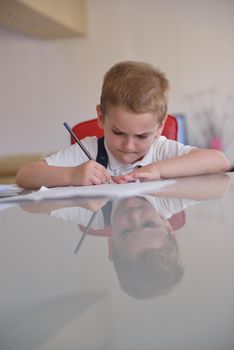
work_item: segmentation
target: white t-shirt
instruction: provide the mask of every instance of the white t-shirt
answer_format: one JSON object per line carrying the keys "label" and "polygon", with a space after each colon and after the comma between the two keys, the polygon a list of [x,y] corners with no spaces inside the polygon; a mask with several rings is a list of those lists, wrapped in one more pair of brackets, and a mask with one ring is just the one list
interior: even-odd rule
{"label": "white t-shirt", "polygon": [[[111,176],[129,173],[131,171],[135,168],[153,163],[159,161],[183,155],[189,152],[193,147],[184,145],[176,141],[170,140],[163,136],[159,136],[161,137],[155,139],[148,152],[142,159],[132,164],[126,165],[119,162],[111,153],[105,142],[105,146],[108,156],[108,164],[107,169]],[[87,161],[88,159],[86,155],[77,143],[76,143],[71,146],[57,153],[45,158],[48,165],[57,166],[72,166],[77,166]],[[81,141],[95,160],[97,156],[97,137],[87,137]]]}
{"label": "white t-shirt", "polygon": [[[184,210],[188,207],[196,203],[200,203],[198,201],[191,199],[169,198],[160,197],[156,197],[147,195],[141,197],[150,202],[153,207],[158,214],[166,219],[168,219],[173,216],[173,214],[180,212]],[[58,219],[61,219],[65,221],[71,222],[85,226],[87,225],[92,216],[93,211],[85,208],[77,207],[69,207],[67,208],[63,208],[51,211],[50,215]],[[102,210],[100,209],[98,212],[92,225],[92,229],[100,229],[104,228],[105,224],[105,219],[107,220],[108,218],[104,219]],[[112,200],[112,210],[110,218],[112,222],[112,217],[119,203],[119,200]]]}
{"label": "white t-shirt", "polygon": [[[66,208],[62,208],[50,211],[50,216],[69,222],[75,223],[86,227],[88,224],[94,212],[90,210],[85,208],[77,207],[70,207]],[[92,229],[97,229],[104,228],[104,220],[103,215],[101,210],[99,210],[92,225]]]}

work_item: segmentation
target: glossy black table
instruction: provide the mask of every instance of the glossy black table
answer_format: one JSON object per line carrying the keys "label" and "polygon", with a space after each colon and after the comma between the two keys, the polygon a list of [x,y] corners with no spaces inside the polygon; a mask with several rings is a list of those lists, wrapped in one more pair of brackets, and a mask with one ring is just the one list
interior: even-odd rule
{"label": "glossy black table", "polygon": [[88,198],[54,201],[43,201],[38,203],[24,202],[0,211],[0,278],[1,282],[0,305],[0,350],[103,349],[127,350],[131,349],[230,350],[234,348],[234,173],[183,179],[163,192],[145,196],[113,200],[106,198]]}

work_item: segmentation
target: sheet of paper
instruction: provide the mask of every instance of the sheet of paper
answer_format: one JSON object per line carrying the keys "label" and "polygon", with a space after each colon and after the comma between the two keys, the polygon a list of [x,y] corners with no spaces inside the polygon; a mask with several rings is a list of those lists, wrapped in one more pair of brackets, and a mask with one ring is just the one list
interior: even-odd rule
{"label": "sheet of paper", "polygon": [[0,184],[0,197],[14,196],[23,191],[24,191],[24,189],[20,187],[15,184]]}
{"label": "sheet of paper", "polygon": [[0,202],[16,202],[26,200],[34,200],[36,201],[46,199],[59,199],[77,197],[90,197],[101,196],[103,197],[118,198],[136,196],[136,195],[154,193],[167,186],[175,183],[175,180],[159,180],[155,181],[143,182],[138,183],[138,182],[122,184],[114,184],[116,183],[99,185],[87,186],[65,187],[47,188],[43,186],[40,190],[28,194],[22,195],[18,195],[14,197],[0,198]]}

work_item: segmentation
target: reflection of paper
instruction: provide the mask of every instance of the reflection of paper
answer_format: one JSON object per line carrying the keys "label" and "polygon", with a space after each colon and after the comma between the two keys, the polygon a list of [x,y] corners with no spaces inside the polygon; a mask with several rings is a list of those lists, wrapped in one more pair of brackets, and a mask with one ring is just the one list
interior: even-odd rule
{"label": "reflection of paper", "polygon": [[14,197],[4,198],[0,199],[0,202],[9,202],[27,200],[34,200],[36,201],[44,199],[56,199],[78,197],[91,197],[100,196],[104,197],[119,198],[133,196],[141,194],[153,193],[156,192],[162,188],[172,184],[176,182],[175,180],[158,180],[156,181],[144,182],[138,183],[138,182],[122,184],[114,184],[116,183],[99,185],[87,186],[65,187],[47,188],[43,186],[40,190],[28,194],[22,195],[18,195]]}
{"label": "reflection of paper", "polygon": [[0,211],[6,210],[7,209],[16,205],[16,203],[0,203]]}

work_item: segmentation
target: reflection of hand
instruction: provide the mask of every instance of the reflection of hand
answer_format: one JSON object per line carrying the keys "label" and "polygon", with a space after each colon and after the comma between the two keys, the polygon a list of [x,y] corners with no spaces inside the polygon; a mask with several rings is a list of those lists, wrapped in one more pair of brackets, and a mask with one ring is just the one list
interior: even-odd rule
{"label": "reflection of hand", "polygon": [[[92,211],[97,211],[103,207],[108,201],[108,199],[106,198],[98,198],[90,199],[86,198],[88,199],[83,199],[82,203],[82,207],[88,209]],[[80,206],[81,208],[81,205]]]}
{"label": "reflection of hand", "polygon": [[85,186],[88,185],[99,185],[111,181],[111,178],[107,171],[105,167],[95,161],[91,160],[88,161],[76,167],[72,168],[71,179],[71,181],[70,181],[72,185],[81,185]]}
{"label": "reflection of hand", "polygon": [[147,165],[137,169],[126,175],[117,176],[111,179],[116,182],[119,183],[134,182],[138,180],[141,181],[149,181],[156,180],[160,179],[160,173],[158,168],[156,164],[154,163]]}
{"label": "reflection of hand", "polygon": [[96,211],[103,207],[106,203],[107,203],[108,199],[98,197],[100,198],[86,198],[72,199],[66,200],[68,199],[52,201],[29,202],[24,202],[20,203],[20,206],[24,211],[32,213],[40,213],[49,214],[51,211],[65,208],[78,207],[84,208],[88,209],[92,211]]}
{"label": "reflection of hand", "polygon": [[222,174],[217,174],[198,176],[186,177],[182,178],[178,178],[175,183],[171,185],[166,187],[166,188],[159,192],[155,193],[156,196],[167,197],[184,198],[198,200],[206,200],[221,197],[228,189],[231,183],[230,178],[228,174]]}

